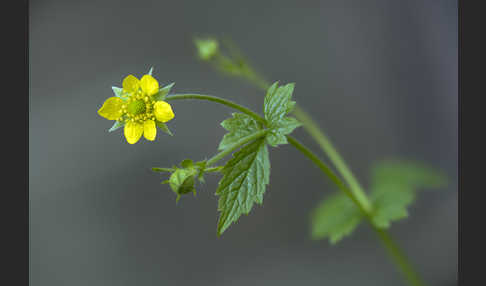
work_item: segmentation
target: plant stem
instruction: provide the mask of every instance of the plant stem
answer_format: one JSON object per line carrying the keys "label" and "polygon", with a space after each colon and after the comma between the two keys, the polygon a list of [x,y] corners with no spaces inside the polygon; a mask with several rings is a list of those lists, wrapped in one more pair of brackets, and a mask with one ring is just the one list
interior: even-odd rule
{"label": "plant stem", "polygon": [[337,176],[309,149],[303,145],[297,140],[291,136],[287,136],[288,142],[296,148],[319,167],[346,195],[348,195],[358,207],[372,228],[377,234],[385,246],[388,252],[407,280],[412,285],[417,286],[421,286],[425,285],[406,257],[404,253],[394,241],[386,230],[378,228],[371,222],[371,213],[365,209],[359,199],[353,196],[353,194]]}
{"label": "plant stem", "polygon": [[266,121],[260,116],[256,113],[249,109],[231,101],[218,97],[208,95],[194,94],[175,94],[169,96],[165,98],[165,101],[176,100],[193,99],[204,100],[219,103],[240,111],[250,116],[261,123],[266,124]]}
{"label": "plant stem", "polygon": [[[310,115],[296,104],[293,113],[298,120],[303,124],[303,127],[318,144],[334,165],[338,171],[343,177],[348,184],[351,190],[356,197],[362,204],[364,209],[371,213],[372,209],[372,205],[359,183],[356,179],[351,171],[347,166],[344,161],[326,136],[320,129],[315,121],[310,116]],[[265,91],[270,85],[263,77],[253,71],[253,69],[246,69],[242,76],[255,86]]]}
{"label": "plant stem", "polygon": [[[425,285],[400,248],[393,240],[386,230],[375,227],[370,218],[371,212],[371,205],[366,195],[351,172],[335,149],[327,138],[310,117],[304,111],[300,110],[295,115],[301,117],[301,122],[306,129],[310,134],[319,144],[324,151],[330,158],[336,167],[348,184],[349,188],[333,173],[331,169],[310,150],[293,137],[287,136],[289,143],[302,153],[314,163],[341,190],[357,205],[372,228],[377,234],[385,246],[393,260],[405,276],[410,285],[417,286],[421,286]],[[210,95],[190,94],[178,94],[169,96],[164,100],[168,101],[172,100],[191,99],[204,100],[222,104],[240,111],[250,116],[256,120],[266,125],[266,120],[256,113],[247,108],[228,100]],[[208,166],[210,161],[215,162],[233,151],[225,152],[239,142],[235,142],[230,148],[219,153],[208,161]],[[246,142],[248,142],[257,138],[254,138]]]}
{"label": "plant stem", "polygon": [[259,131],[254,133],[248,136],[242,138],[229,146],[224,150],[215,155],[207,161],[207,165],[209,166],[215,163],[230,154],[235,150],[247,143],[248,143],[253,140],[260,138],[266,135],[268,131],[269,130],[261,130]]}
{"label": "plant stem", "polygon": [[378,235],[381,240],[385,246],[389,254],[397,265],[398,265],[401,271],[406,278],[410,285],[421,286],[427,285],[425,283],[418,274],[413,268],[411,263],[401,249],[392,238],[386,230],[378,228],[372,224],[372,227]]}
{"label": "plant stem", "polygon": [[348,184],[352,192],[361,203],[364,209],[368,212],[372,212],[372,206],[366,194],[363,190],[351,171],[346,165],[344,161],[329,140],[312,119],[306,112],[296,105],[293,113],[298,120],[303,124],[303,127],[320,146],[322,150],[326,153],[329,158],[343,178]]}
{"label": "plant stem", "polygon": [[352,192],[332,170],[326,165],[308,148],[301,143],[296,139],[291,136],[287,135],[287,139],[289,143],[302,153],[316,165],[326,175],[330,178],[332,182],[352,200],[358,207],[365,216],[369,216],[371,214],[364,207],[362,203],[359,199],[354,196]]}
{"label": "plant stem", "polygon": [[210,172],[218,172],[222,170],[223,168],[223,166],[215,166],[217,167],[213,167],[207,168],[203,171],[207,173]]}

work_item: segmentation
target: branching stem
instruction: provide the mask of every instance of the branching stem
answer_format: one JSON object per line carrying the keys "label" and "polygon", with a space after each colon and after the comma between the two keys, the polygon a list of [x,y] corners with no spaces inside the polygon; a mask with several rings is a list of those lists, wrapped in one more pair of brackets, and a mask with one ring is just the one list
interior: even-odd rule
{"label": "branching stem", "polygon": [[[387,250],[396,264],[403,273],[410,285],[417,286],[421,286],[425,285],[418,274],[413,268],[403,252],[393,240],[386,230],[375,227],[370,218],[372,207],[366,195],[352,173],[331,143],[306,112],[297,107],[294,110],[294,114],[304,127],[319,144],[323,150],[329,157],[350,187],[348,188],[346,185],[329,167],[310,150],[293,137],[287,136],[288,142],[308,158],[342,191],[357,205],[372,228],[377,234],[385,246]],[[214,96],[197,94],[177,94],[166,97],[166,101],[174,100],[193,99],[210,101],[225,105],[247,114],[256,120],[266,125],[266,120],[256,113],[247,108],[228,100]],[[208,165],[219,160],[232,152],[233,150],[227,152],[231,147],[216,155],[208,161]],[[247,137],[255,136],[255,138],[250,139],[246,143],[265,135],[258,132]],[[249,138],[246,137],[239,140],[245,140]],[[259,132],[267,132],[265,129]],[[231,145],[239,144],[239,141]]]}

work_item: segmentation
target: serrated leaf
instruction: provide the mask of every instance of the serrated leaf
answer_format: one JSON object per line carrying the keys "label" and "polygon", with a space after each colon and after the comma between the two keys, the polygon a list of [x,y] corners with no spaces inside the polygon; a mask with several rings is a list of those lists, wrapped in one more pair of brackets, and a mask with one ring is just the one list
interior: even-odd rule
{"label": "serrated leaf", "polygon": [[153,96],[154,100],[158,101],[163,100],[164,100],[170,91],[172,87],[173,87],[175,83],[170,83],[172,84],[167,85],[164,87],[159,89],[159,92],[154,95]]}
{"label": "serrated leaf", "polygon": [[372,221],[378,228],[388,228],[392,222],[408,217],[407,207],[413,203],[416,196],[416,192],[420,189],[426,189],[443,187],[446,183],[445,177],[440,173],[432,169],[421,164],[410,162],[386,161],[375,166],[372,170],[371,198],[373,203]]}
{"label": "serrated leaf", "polygon": [[289,103],[287,105],[287,112],[286,110],[287,114],[288,114],[292,112],[296,104],[296,102],[294,101],[289,101]]}
{"label": "serrated leaf", "polygon": [[284,118],[287,114],[294,104],[289,100],[291,99],[295,84],[293,83],[285,84],[287,85],[276,87],[278,86],[278,82],[273,83],[268,89],[264,101],[264,113],[266,121],[271,125],[275,123]]}
{"label": "serrated leaf", "polygon": [[262,126],[258,122],[248,115],[240,113],[232,113],[232,118],[227,119],[222,122],[221,126],[229,132],[225,134],[218,147],[219,150],[223,150],[240,139],[244,137],[252,134],[257,131],[262,130]]}
{"label": "serrated leaf", "polygon": [[264,102],[264,112],[268,127],[271,130],[267,136],[267,143],[274,147],[281,144],[287,144],[286,135],[290,134],[293,130],[302,125],[294,118],[285,116],[295,107],[295,101],[291,100],[292,95],[295,85],[292,83],[279,87],[276,81],[267,91]]}
{"label": "serrated leaf", "polygon": [[286,134],[287,135],[294,131],[293,130],[302,125],[301,123],[294,118],[290,117],[285,117],[279,121],[271,126],[271,130],[267,136],[267,143],[274,147],[280,144],[287,144]]}
{"label": "serrated leaf", "polygon": [[328,238],[331,244],[335,244],[344,237],[352,233],[354,229],[358,226],[362,218],[362,214],[352,201],[352,200],[342,193],[337,193],[322,201],[321,201],[317,207],[311,212],[311,237],[316,240],[321,239]]}
{"label": "serrated leaf", "polygon": [[169,130],[168,126],[164,123],[159,121],[155,121],[157,127],[158,127],[164,132],[170,135],[171,136],[173,136],[172,132]]}
{"label": "serrated leaf", "polygon": [[219,236],[233,223],[237,221],[242,214],[248,214],[251,210],[254,203],[261,204],[263,201],[263,196],[266,186],[269,182],[270,168],[270,164],[268,152],[264,139],[258,139],[242,148],[237,152],[234,153],[232,158],[227,163],[222,171],[223,177],[220,181],[216,193],[219,197],[218,206],[218,210],[220,214],[217,230]]}
{"label": "serrated leaf", "polygon": [[119,121],[115,121],[114,125],[107,131],[112,132],[124,126],[125,125],[124,123]]}
{"label": "serrated leaf", "polygon": [[392,160],[386,160],[388,161],[383,161],[375,165],[372,169],[372,183],[392,182],[398,184],[412,186],[416,188],[436,188],[445,187],[447,183],[447,180],[444,174],[425,165],[417,162]]}

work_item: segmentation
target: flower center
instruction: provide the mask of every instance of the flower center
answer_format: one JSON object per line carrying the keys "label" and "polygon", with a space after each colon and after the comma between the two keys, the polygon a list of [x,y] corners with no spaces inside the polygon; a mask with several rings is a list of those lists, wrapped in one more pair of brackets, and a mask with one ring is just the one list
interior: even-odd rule
{"label": "flower center", "polygon": [[127,107],[127,111],[131,114],[133,115],[137,115],[145,112],[146,110],[145,102],[142,100],[136,100],[131,102],[130,102]]}

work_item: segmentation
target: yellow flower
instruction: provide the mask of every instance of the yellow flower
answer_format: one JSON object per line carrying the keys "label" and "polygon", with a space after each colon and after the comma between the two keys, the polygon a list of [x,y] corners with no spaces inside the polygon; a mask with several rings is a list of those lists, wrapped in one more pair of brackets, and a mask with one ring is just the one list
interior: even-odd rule
{"label": "yellow flower", "polygon": [[123,87],[118,97],[109,97],[98,111],[99,115],[109,120],[115,120],[124,125],[124,134],[128,143],[133,144],[139,141],[142,135],[148,140],[152,141],[155,140],[157,131],[156,122],[163,123],[170,121],[175,116],[170,105],[166,102],[155,97],[159,92],[159,84],[155,78],[146,73],[139,81],[135,76],[131,75],[127,76],[123,81],[122,85]]}

